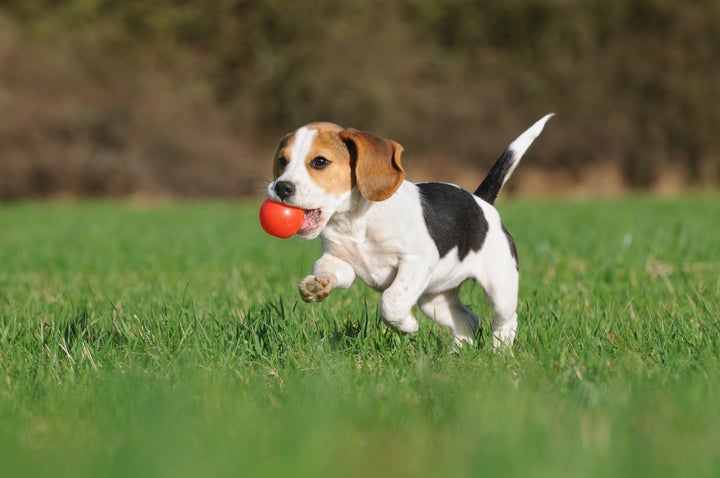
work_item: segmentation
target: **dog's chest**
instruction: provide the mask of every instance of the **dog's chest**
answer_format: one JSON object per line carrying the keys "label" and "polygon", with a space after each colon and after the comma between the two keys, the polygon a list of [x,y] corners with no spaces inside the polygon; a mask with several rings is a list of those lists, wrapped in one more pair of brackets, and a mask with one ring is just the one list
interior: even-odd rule
{"label": "dog's chest", "polygon": [[391,239],[374,237],[330,234],[323,239],[323,247],[325,251],[346,262],[352,266],[357,276],[370,287],[377,290],[384,290],[391,284],[397,273],[400,256],[396,251]]}

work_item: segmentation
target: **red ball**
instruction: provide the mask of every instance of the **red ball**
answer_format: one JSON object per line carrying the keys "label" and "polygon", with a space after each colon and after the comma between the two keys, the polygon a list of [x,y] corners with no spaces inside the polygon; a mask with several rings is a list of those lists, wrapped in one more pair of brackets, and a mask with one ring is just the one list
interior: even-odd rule
{"label": "red ball", "polygon": [[289,206],[267,199],[260,208],[259,217],[262,228],[269,234],[281,238],[289,238],[299,231],[304,221],[305,215],[304,210],[299,208]]}

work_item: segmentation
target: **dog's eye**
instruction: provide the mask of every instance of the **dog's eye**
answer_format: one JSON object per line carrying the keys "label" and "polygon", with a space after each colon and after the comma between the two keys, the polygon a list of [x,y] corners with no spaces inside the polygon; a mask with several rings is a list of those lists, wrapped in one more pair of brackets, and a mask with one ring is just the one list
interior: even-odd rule
{"label": "dog's eye", "polygon": [[277,160],[279,168],[281,169],[285,169],[286,168],[288,164],[288,160],[284,157],[279,157]]}
{"label": "dog's eye", "polygon": [[329,160],[321,156],[320,156],[313,158],[310,163],[310,165],[313,169],[320,170],[324,169],[330,164]]}

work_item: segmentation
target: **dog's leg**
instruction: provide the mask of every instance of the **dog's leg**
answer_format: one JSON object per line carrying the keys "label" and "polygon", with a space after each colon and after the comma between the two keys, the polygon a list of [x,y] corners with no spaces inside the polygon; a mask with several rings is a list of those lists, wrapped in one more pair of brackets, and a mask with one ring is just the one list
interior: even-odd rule
{"label": "dog's leg", "polygon": [[418,302],[419,306],[425,315],[442,325],[449,327],[452,331],[454,340],[454,347],[460,347],[465,343],[473,345],[479,322],[477,315],[466,307],[459,299],[459,289],[455,289],[440,293],[422,296]]}
{"label": "dog's leg", "polygon": [[515,268],[510,268],[506,274],[497,274],[487,278],[483,285],[486,295],[494,311],[492,327],[493,333],[493,346],[497,351],[504,347],[511,348],[513,344],[517,327],[517,312],[516,314],[518,291],[518,282],[519,276]]}
{"label": "dog's leg", "polygon": [[383,292],[381,300],[381,314],[384,321],[393,328],[405,333],[415,333],[418,329],[418,324],[411,311],[412,307],[418,300],[427,285],[432,265],[420,263],[415,261],[403,260],[399,265],[397,274],[392,284]]}
{"label": "dog's leg", "polygon": [[517,315],[515,307],[505,309],[496,307],[493,320],[493,349],[500,350],[504,347],[511,348],[515,338],[517,326]]}
{"label": "dog's leg", "polygon": [[354,282],[355,276],[355,272],[350,264],[329,254],[324,253],[316,262],[313,268],[313,274],[305,277],[298,284],[298,289],[302,299],[306,302],[317,302],[324,301],[335,287],[346,289]]}

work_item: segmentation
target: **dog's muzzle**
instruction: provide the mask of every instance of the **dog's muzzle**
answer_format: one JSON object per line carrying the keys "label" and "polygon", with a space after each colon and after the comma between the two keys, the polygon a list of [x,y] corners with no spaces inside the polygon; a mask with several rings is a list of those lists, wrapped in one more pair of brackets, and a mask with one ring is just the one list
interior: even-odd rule
{"label": "dog's muzzle", "polygon": [[274,189],[279,198],[284,201],[288,199],[295,193],[296,189],[295,185],[288,181],[279,181],[275,183]]}

